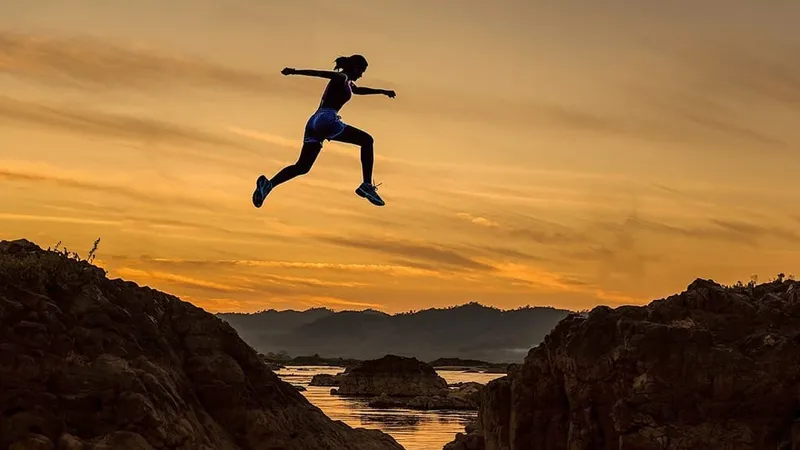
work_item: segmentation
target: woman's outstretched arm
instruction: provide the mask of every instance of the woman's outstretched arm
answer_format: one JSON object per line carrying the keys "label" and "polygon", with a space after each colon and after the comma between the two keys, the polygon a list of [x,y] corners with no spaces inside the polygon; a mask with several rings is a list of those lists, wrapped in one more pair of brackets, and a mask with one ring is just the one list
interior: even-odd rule
{"label": "woman's outstretched arm", "polygon": [[353,93],[359,95],[369,95],[380,94],[385,95],[391,98],[395,97],[396,93],[392,90],[388,90],[357,86],[353,85],[352,90]]}
{"label": "woman's outstretched arm", "polygon": [[303,69],[285,68],[280,72],[285,75],[301,75],[308,76],[325,78],[329,79],[342,78],[346,76],[343,73],[334,71],[323,71],[321,70]]}

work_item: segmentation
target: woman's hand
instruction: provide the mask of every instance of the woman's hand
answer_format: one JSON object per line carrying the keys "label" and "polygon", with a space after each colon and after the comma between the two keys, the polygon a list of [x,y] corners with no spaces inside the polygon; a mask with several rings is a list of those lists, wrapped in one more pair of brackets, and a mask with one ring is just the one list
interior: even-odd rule
{"label": "woman's hand", "polygon": [[295,69],[286,67],[280,72],[284,75],[291,75],[295,73]]}
{"label": "woman's hand", "polygon": [[390,98],[394,98],[396,95],[395,91],[391,90],[388,90],[384,92],[384,96],[385,95]]}

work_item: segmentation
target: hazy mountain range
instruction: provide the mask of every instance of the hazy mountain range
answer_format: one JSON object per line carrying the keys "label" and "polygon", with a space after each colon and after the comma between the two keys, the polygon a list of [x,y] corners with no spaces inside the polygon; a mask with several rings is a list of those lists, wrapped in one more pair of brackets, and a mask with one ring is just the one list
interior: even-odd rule
{"label": "hazy mountain range", "polygon": [[273,309],[254,313],[222,313],[217,315],[234,327],[245,341],[263,354],[285,352],[292,356],[298,356],[318,354],[327,357],[366,359],[378,358],[388,354],[411,356],[427,361],[439,358],[453,358],[476,359],[491,362],[521,362],[528,350],[539,343],[558,321],[565,317],[571,311],[546,307],[524,307],[512,310],[503,310],[474,303],[454,307],[430,309],[407,313],[389,314],[373,310],[335,312],[324,308],[316,308],[303,311],[290,310],[278,311]]}

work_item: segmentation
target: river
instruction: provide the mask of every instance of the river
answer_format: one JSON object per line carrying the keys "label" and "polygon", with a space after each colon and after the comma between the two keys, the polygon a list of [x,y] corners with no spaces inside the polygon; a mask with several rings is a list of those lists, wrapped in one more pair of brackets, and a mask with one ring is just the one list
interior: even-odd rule
{"label": "river", "polygon": [[[392,436],[407,450],[441,450],[444,445],[454,439],[456,433],[463,432],[465,424],[476,416],[477,411],[418,411],[406,409],[376,409],[368,407],[365,400],[346,398],[330,394],[331,387],[320,387],[308,385],[314,374],[336,374],[342,372],[344,368],[309,366],[293,366],[275,371],[284,381],[304,387],[308,390],[302,392],[308,400],[332,419],[342,421],[353,427],[378,429]],[[449,383],[466,382],[470,381],[484,384],[503,375],[494,373],[472,373],[450,370],[436,370]]]}

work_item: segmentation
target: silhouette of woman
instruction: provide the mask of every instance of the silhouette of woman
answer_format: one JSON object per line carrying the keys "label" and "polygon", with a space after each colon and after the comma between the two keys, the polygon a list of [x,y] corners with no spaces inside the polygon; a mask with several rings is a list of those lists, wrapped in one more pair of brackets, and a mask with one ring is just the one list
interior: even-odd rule
{"label": "silhouette of woman", "polygon": [[351,98],[353,94],[360,95],[382,94],[392,98],[396,97],[394,91],[355,86],[354,81],[360,78],[369,66],[364,56],[356,54],[348,57],[342,56],[336,58],[334,71],[327,71],[285,68],[280,72],[284,75],[302,75],[329,79],[317,111],[310,117],[305,127],[303,144],[298,160],[293,164],[281,169],[271,180],[263,175],[258,177],[252,199],[256,208],[260,207],[269,193],[275,187],[300,175],[308,173],[322,148],[324,140],[332,140],[360,146],[363,182],[355,191],[359,196],[368,199],[373,205],[382,206],[386,204],[377,192],[377,186],[372,184],[372,175],[374,159],[373,150],[374,140],[370,134],[357,128],[342,122],[338,112]]}

